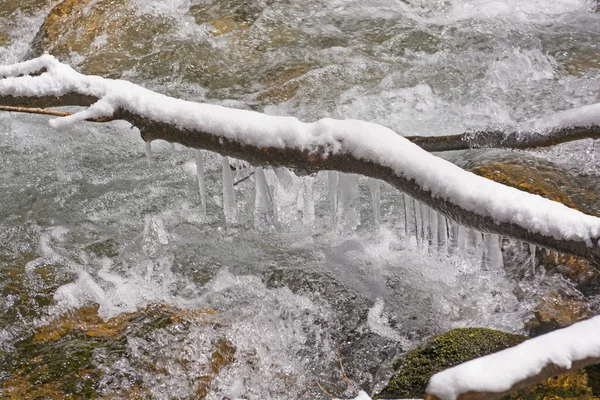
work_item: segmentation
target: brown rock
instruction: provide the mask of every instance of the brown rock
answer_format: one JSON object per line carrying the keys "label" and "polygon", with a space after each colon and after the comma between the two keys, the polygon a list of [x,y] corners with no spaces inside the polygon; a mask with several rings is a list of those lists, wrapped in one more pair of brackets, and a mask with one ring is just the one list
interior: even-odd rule
{"label": "brown rock", "polygon": [[[598,207],[600,199],[597,194],[597,178],[581,175],[561,167],[547,160],[529,155],[523,152],[506,152],[499,154],[494,154],[493,159],[481,157],[473,159],[467,164],[466,169],[497,182],[562,203],[570,207],[591,215],[600,216],[600,211]],[[586,260],[570,256],[557,255],[553,252],[538,251],[536,256],[549,273],[559,273],[575,282],[578,290],[587,295],[597,294],[600,289],[600,272],[597,266],[592,265]]]}
{"label": "brown rock", "polygon": [[582,298],[566,298],[556,293],[538,299],[538,306],[534,312],[534,316],[526,325],[526,329],[531,336],[537,336],[559,329],[588,318],[592,316],[592,312]]}
{"label": "brown rock", "polygon": [[[215,337],[211,339],[206,362],[187,358],[175,349],[173,355],[158,354],[151,348],[158,334],[164,340],[185,340],[191,329],[205,328],[214,332],[215,320],[213,311],[205,309],[185,310],[154,303],[136,312],[124,313],[105,321],[98,314],[98,305],[83,307],[60,317],[39,329],[30,337],[16,344],[16,349],[1,366],[6,374],[0,392],[13,399],[48,398],[52,399],[75,398],[94,398],[101,395],[105,398],[148,398],[151,389],[139,374],[156,374],[157,379],[170,373],[166,366],[176,363],[185,369],[198,398],[203,398],[209,393],[213,379],[226,367],[234,362],[236,349],[226,337]],[[128,359],[130,369],[129,386],[98,392],[100,382],[107,377],[106,365],[110,365],[120,359]],[[148,343],[141,352],[149,352],[146,356],[131,357],[127,344],[131,339]]]}

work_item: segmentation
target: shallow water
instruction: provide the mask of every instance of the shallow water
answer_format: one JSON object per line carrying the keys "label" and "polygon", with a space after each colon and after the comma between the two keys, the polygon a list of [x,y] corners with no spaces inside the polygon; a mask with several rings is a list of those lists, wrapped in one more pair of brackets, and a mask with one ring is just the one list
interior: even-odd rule
{"label": "shallow water", "polygon": [[[484,326],[522,333],[539,293],[558,292],[581,296],[569,281],[531,268],[528,252],[519,249],[501,266],[481,263],[483,248],[467,247],[457,255],[414,236],[416,225],[411,225],[406,236],[404,198],[397,190],[381,183],[380,226],[375,225],[368,180],[360,176],[358,188],[338,193],[337,223],[333,226],[327,173],[314,177],[314,222],[306,207],[308,179],[264,169],[266,181],[276,201],[265,200],[255,209],[255,177],[235,185],[236,223],[226,221],[223,211],[221,157],[206,153],[206,215],[203,211],[196,176],[195,151],[154,141],[149,164],[138,131],[119,121],[102,125],[83,124],[61,133],[48,128],[46,117],[1,114],[0,125],[0,353],[8,355],[39,326],[68,311],[96,303],[104,320],[157,302],[184,309],[211,308],[221,319],[219,326],[186,332],[156,332],[151,339],[127,338],[128,356],[116,360],[96,351],[92,361],[116,382],[131,376],[155,398],[192,396],[197,377],[193,369],[177,369],[183,362],[172,354],[186,353],[187,361],[199,358],[213,338],[224,336],[236,347],[236,360],[217,375],[207,398],[238,395],[248,398],[314,398],[320,394],[316,381],[331,383],[343,394],[344,382],[338,371],[337,345],[351,380],[368,391],[381,384],[389,361],[427,336],[460,326]],[[139,26],[130,48],[119,49],[128,61],[112,58],[110,40],[99,40],[88,50],[61,57],[82,69],[128,79],[174,96],[314,120],[325,116],[362,119],[380,123],[406,135],[443,135],[471,129],[508,126],[555,111],[598,101],[600,18],[589,1],[386,1],[216,2],[180,1],[168,8],[158,1],[138,0],[121,10],[134,18],[151,20],[153,24]],[[0,61],[7,64],[23,57],[47,9],[34,7],[0,15],[11,26],[9,42],[0,47]],[[541,156],[593,178],[598,169],[593,147],[587,141],[542,152]],[[248,25],[214,37],[202,11],[213,19],[244,11]],[[168,375],[139,368],[139,364],[161,358]],[[109,394],[117,390],[108,378],[97,386],[98,393]],[[249,170],[233,171],[234,182],[244,178]],[[463,165],[468,154],[446,156]],[[0,384],[9,375],[2,370]]]}

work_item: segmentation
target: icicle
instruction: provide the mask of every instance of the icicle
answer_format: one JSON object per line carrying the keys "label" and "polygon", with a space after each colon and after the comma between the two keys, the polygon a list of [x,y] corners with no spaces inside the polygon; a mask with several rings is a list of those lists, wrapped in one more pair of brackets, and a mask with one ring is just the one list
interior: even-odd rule
{"label": "icicle", "polygon": [[275,201],[278,209],[277,213],[280,222],[287,223],[297,218],[298,200],[301,187],[297,176],[286,168],[280,167],[274,169],[274,171],[278,181],[275,198]]}
{"label": "icicle", "polygon": [[411,199],[407,194],[403,193],[402,195],[404,208],[404,215],[405,233],[405,237],[407,241],[410,237],[412,232],[411,227],[413,218],[412,209],[412,208],[409,203],[410,199]]}
{"label": "icicle", "polygon": [[329,195],[330,203],[332,218],[332,225],[335,226],[337,219],[337,205],[338,177],[338,173],[335,171],[328,171],[328,177]]}
{"label": "icicle", "polygon": [[457,241],[457,248],[459,252],[463,252],[467,250],[468,244],[468,239],[469,233],[467,228],[462,225],[458,224]]}
{"label": "icicle", "polygon": [[460,227],[458,223],[457,223],[452,220],[448,219],[447,221],[448,225],[448,232],[449,234],[447,248],[448,246],[448,255],[454,255],[458,253],[459,245],[459,231]]}
{"label": "icicle", "polygon": [[417,246],[420,247],[422,243],[423,231],[423,220],[421,216],[421,205],[418,201],[413,198],[414,219],[415,221],[415,234]]}
{"label": "icicle", "polygon": [[447,251],[448,243],[448,226],[446,217],[440,213],[438,213],[438,226],[437,235],[438,253],[441,255],[445,255]]}
{"label": "icicle", "polygon": [[438,248],[438,213],[432,208],[428,208],[428,216],[429,226],[428,233],[429,251],[430,253],[437,252]]}
{"label": "icicle", "polygon": [[531,260],[531,265],[533,274],[535,274],[536,266],[536,245],[530,243],[529,245]]}
{"label": "icicle", "polygon": [[429,236],[429,216],[428,207],[424,203],[420,203],[421,221],[421,242],[425,248],[428,244]]}
{"label": "icicle", "polygon": [[339,178],[338,216],[338,227],[341,232],[347,232],[355,229],[360,223],[360,203],[359,180],[359,176],[354,174],[339,173]]}
{"label": "icicle", "polygon": [[474,255],[477,259],[482,260],[483,256],[483,242],[482,233],[476,230],[468,229],[467,240],[467,250],[469,253]]}
{"label": "icicle", "polygon": [[370,178],[368,178],[368,184],[371,196],[372,206],[373,211],[374,225],[379,229],[380,219],[380,184],[378,180]]}
{"label": "icicle", "polygon": [[500,268],[503,266],[503,262],[499,236],[495,234],[488,233],[484,233],[483,236],[484,249],[483,260],[483,269],[488,270],[492,270]]}
{"label": "icicle", "polygon": [[263,168],[258,166],[254,171],[255,179],[255,211],[254,216],[256,227],[263,227],[271,225],[273,222],[273,202]]}
{"label": "icicle", "polygon": [[202,150],[196,150],[196,165],[197,179],[199,187],[202,210],[203,215],[206,215],[206,192],[204,174],[204,155]]}
{"label": "icicle", "polygon": [[232,173],[228,157],[222,157],[222,168],[223,190],[223,207],[226,221],[229,223],[236,223],[236,207]]}
{"label": "icicle", "polygon": [[309,176],[303,178],[304,193],[303,197],[304,205],[303,220],[306,225],[313,225],[315,218],[315,211],[313,191],[314,179],[316,178]]}
{"label": "icicle", "polygon": [[145,142],[145,152],[148,165],[149,167],[151,164],[151,157],[152,153],[151,142],[149,141],[147,142]]}
{"label": "icicle", "polygon": [[559,265],[558,264],[559,260],[559,255],[557,251],[554,251],[554,256],[555,264]]}

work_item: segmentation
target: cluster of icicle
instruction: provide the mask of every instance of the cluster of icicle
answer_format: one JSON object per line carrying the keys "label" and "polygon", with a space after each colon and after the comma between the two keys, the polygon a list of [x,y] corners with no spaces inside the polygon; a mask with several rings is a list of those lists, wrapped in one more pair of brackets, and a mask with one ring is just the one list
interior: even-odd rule
{"label": "cluster of icicle", "polygon": [[[302,204],[302,216],[304,224],[311,225],[315,221],[315,210],[313,188],[315,176],[307,176],[300,178],[287,168],[279,167],[273,168],[279,190],[277,198],[272,193],[263,167],[253,167],[245,161],[221,156],[223,209],[226,222],[232,224],[237,223],[237,211],[234,186],[238,181],[253,177],[255,188],[254,220],[257,227],[274,226],[278,221],[283,222],[293,214],[292,210],[300,197]],[[483,268],[495,269],[503,266],[501,247],[503,238],[497,234],[485,233],[462,226],[426,205],[403,193],[400,199],[403,203],[404,219],[404,232],[406,240],[419,248],[441,257],[468,254],[481,261]],[[341,233],[352,232],[360,223],[360,207],[359,175],[328,171],[327,174],[332,225]],[[205,180],[205,162],[209,152],[204,150],[195,150],[196,175],[199,187],[202,212],[206,215],[207,195]],[[370,194],[374,227],[379,227],[381,221],[380,202],[380,180],[367,178]],[[535,245],[530,245],[533,266],[535,257]],[[150,143],[146,143],[146,153],[149,158],[151,154]]]}

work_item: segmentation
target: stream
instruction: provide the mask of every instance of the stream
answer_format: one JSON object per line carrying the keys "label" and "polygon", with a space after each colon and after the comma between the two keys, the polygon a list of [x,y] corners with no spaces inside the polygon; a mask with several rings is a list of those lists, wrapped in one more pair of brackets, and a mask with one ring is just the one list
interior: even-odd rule
{"label": "stream", "polygon": [[[61,132],[49,128],[47,116],[0,113],[0,395],[18,397],[20,384],[48,399],[58,390],[83,398],[327,399],[316,382],[343,399],[353,396],[339,369],[339,358],[353,384],[369,393],[385,384],[394,358],[431,336],[458,327],[486,327],[524,334],[539,302],[556,295],[579,300],[595,315],[600,311],[600,292],[582,292],[568,277],[550,273],[529,245],[469,231],[459,248],[451,244],[452,223],[415,203],[391,186],[362,177],[322,173],[311,176],[265,167],[264,178],[247,164],[230,159],[234,200],[223,194],[223,160],[219,154],[203,152],[205,206],[199,193],[196,150],[155,140],[148,156],[138,130],[121,120],[103,124],[83,123]],[[47,50],[81,72],[128,80],[170,96],[313,121],[324,117],[361,119],[387,126],[402,135],[447,135],[488,128],[501,129],[555,112],[600,101],[600,16],[591,0],[341,0],[184,0],[86,1],[70,22],[61,24],[54,40],[33,38],[56,1],[31,0],[0,3],[0,65],[16,62]],[[591,139],[533,152],[509,152],[578,175],[582,191],[597,188],[600,155]],[[476,159],[498,159],[498,150],[438,154],[465,168]],[[60,361],[39,367],[41,374],[26,368],[45,357]],[[433,239],[422,232],[443,226],[451,233]]]}

